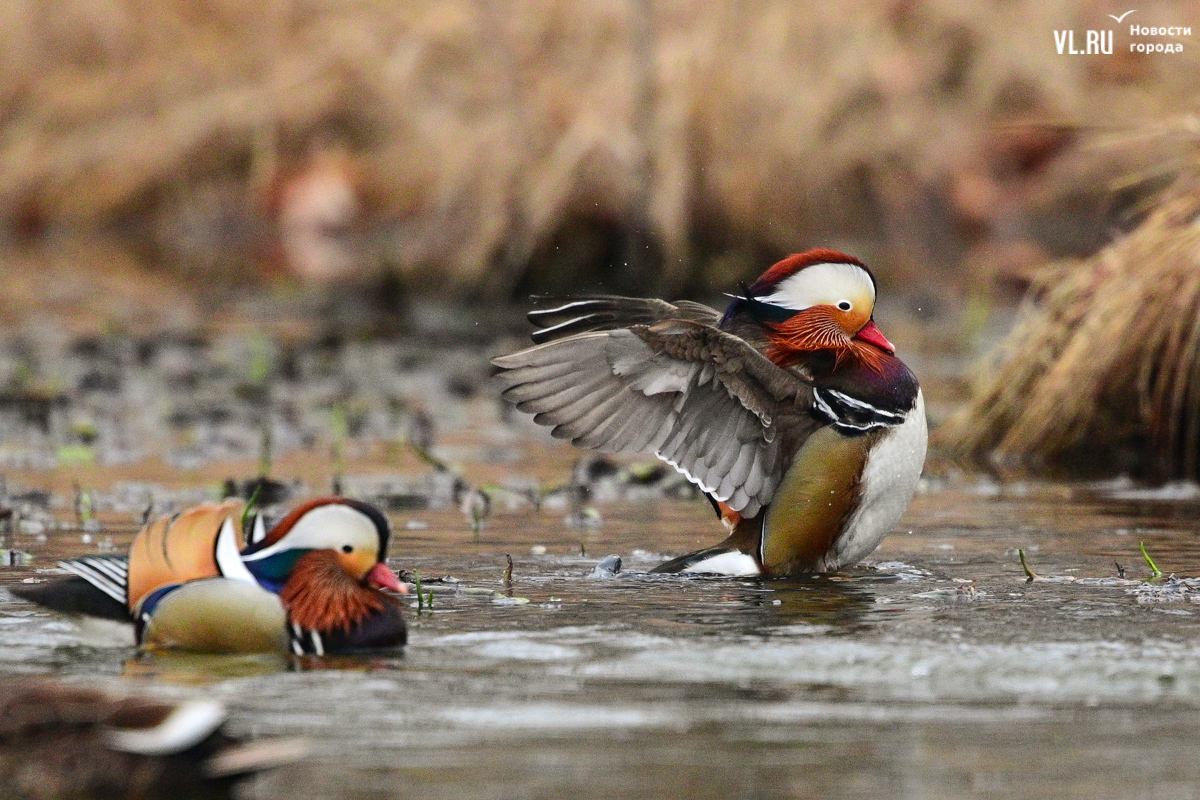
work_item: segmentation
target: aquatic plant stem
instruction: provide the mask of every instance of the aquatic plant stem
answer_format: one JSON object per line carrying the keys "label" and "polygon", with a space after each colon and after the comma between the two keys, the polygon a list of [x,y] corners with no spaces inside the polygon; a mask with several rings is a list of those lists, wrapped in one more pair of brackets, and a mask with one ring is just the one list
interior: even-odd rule
{"label": "aquatic plant stem", "polygon": [[1018,553],[1021,565],[1026,575],[1026,582],[1033,582],[1039,577],[1032,570],[1027,563],[1025,554],[1023,549],[1018,549]]}
{"label": "aquatic plant stem", "polygon": [[255,486],[254,490],[248,500],[241,517],[241,528],[244,537],[248,536],[247,529],[247,523],[252,510],[255,508],[263,486],[263,481],[259,481]]}
{"label": "aquatic plant stem", "polygon": [[1151,580],[1162,577],[1163,574],[1147,551],[1144,541],[1139,542],[1139,543],[1142,556],[1152,571]]}
{"label": "aquatic plant stem", "polygon": [[344,485],[346,441],[348,436],[348,425],[345,408],[340,404],[335,404],[331,412],[331,421],[332,435],[331,452],[332,472],[331,483],[334,495],[341,495]]}

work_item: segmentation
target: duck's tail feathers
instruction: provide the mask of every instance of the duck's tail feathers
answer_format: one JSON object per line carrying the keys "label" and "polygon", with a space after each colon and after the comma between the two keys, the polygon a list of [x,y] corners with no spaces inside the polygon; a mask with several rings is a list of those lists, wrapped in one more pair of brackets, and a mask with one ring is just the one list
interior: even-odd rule
{"label": "duck's tail feathers", "polygon": [[129,567],[127,558],[120,556],[84,556],[78,559],[58,562],[58,566],[85,580],[111,598],[125,605],[127,601],[128,573]]}
{"label": "duck's tail feathers", "polygon": [[72,576],[36,584],[18,584],[7,587],[12,594],[46,608],[63,613],[79,614],[130,623],[131,616],[124,602],[116,600],[82,577]]}

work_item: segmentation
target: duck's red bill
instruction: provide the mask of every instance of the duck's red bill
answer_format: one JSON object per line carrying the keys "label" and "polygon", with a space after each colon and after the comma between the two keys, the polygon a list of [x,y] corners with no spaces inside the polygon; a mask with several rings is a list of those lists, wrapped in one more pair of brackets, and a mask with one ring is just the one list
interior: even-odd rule
{"label": "duck's red bill", "polygon": [[385,563],[380,562],[373,567],[367,576],[367,581],[368,585],[391,590],[400,594],[404,595],[408,593],[407,587],[398,580],[396,576]]}
{"label": "duck's red bill", "polygon": [[867,342],[894,356],[895,350],[894,345],[887,339],[876,325],[874,321],[870,320],[855,336],[854,338]]}

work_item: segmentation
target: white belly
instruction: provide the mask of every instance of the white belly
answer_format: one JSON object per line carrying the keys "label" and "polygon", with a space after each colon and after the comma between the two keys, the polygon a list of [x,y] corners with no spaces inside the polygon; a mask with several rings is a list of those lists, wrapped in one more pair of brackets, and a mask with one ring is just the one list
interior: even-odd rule
{"label": "white belly", "polygon": [[861,499],[844,530],[824,557],[824,570],[833,571],[860,561],[873,551],[900,519],[912,498],[922,471],[927,449],[928,433],[922,392],[918,391],[915,406],[904,423],[889,430],[877,445],[872,448],[863,469],[861,481]]}
{"label": "white belly", "polygon": [[760,575],[761,571],[756,561],[752,556],[736,551],[726,551],[712,556],[689,566],[681,571],[685,573],[692,573],[711,574],[742,577]]}

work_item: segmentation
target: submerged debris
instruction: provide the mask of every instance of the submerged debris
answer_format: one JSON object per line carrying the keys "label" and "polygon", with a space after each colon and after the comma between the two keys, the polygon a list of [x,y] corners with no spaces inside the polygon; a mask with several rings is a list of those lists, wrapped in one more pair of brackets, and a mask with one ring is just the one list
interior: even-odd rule
{"label": "submerged debris", "polygon": [[587,575],[587,579],[597,580],[606,579],[614,577],[622,570],[622,560],[620,556],[615,554],[608,556],[595,566],[591,573]]}
{"label": "submerged debris", "polygon": [[1150,582],[1139,582],[1125,591],[1134,596],[1139,604],[1184,603],[1200,603],[1200,578],[1189,578],[1181,579],[1171,574],[1166,580]]}
{"label": "submerged debris", "polygon": [[978,597],[984,593],[979,591],[973,578],[964,580],[956,580],[955,595],[956,600],[963,601],[974,601]]}

